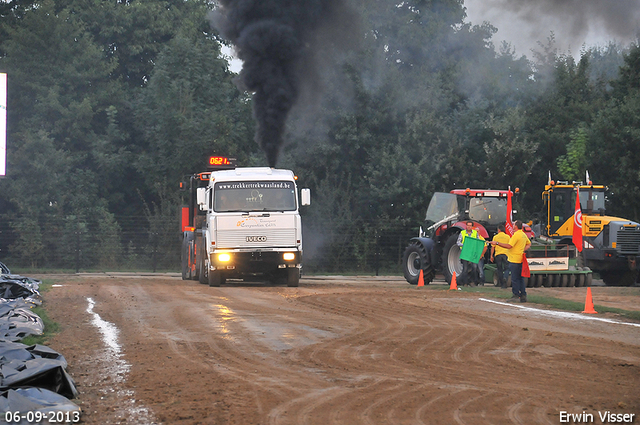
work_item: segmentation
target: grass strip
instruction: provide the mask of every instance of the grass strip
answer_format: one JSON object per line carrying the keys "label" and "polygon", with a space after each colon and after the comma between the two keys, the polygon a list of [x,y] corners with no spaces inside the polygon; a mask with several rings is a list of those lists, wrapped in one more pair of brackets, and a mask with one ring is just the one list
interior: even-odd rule
{"label": "grass strip", "polygon": [[[59,324],[50,319],[45,308],[42,306],[38,306],[31,309],[31,311],[40,317],[44,324],[44,331],[42,335],[30,335],[24,338],[19,342],[29,346],[36,344],[46,345],[46,342],[59,331]],[[45,279],[39,287],[39,291],[43,298],[45,293],[52,288],[53,281]]]}

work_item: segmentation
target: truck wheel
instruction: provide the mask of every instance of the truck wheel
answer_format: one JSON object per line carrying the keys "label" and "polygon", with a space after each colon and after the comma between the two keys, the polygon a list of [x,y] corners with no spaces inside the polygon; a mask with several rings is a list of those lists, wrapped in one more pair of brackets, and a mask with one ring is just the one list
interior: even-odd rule
{"label": "truck wheel", "polygon": [[457,245],[458,233],[453,233],[447,240],[444,246],[442,261],[443,273],[446,280],[450,285],[453,273],[455,272],[458,280],[460,277],[463,269],[460,257],[461,249]]}
{"label": "truck wheel", "polygon": [[198,270],[199,270],[198,277],[199,283],[203,284],[207,284],[208,282],[208,261],[205,260],[206,256],[206,254],[201,254],[200,259]]}
{"label": "truck wheel", "polygon": [[183,236],[183,241],[182,245],[181,256],[182,280],[191,280],[192,276],[190,264],[191,256],[191,250],[192,242],[194,239],[194,232],[185,232]]}
{"label": "truck wheel", "polygon": [[298,287],[299,285],[300,275],[300,271],[297,267],[295,268],[288,268],[287,279],[287,286],[290,287]]}
{"label": "truck wheel", "polygon": [[181,254],[181,276],[182,280],[189,280],[190,278],[190,272],[188,264],[188,253],[189,252],[185,253],[185,245],[183,240],[183,246]]}
{"label": "truck wheel", "polygon": [[209,270],[208,273],[208,283],[210,287],[219,287],[221,284],[223,280],[221,272],[216,270],[215,271]]}
{"label": "truck wheel", "polygon": [[204,240],[203,237],[196,234],[194,242],[191,247],[192,269],[192,274],[191,279],[195,281],[201,281],[202,278],[200,277],[201,265],[203,261],[202,257]]}
{"label": "truck wheel", "polygon": [[421,243],[413,242],[405,249],[403,256],[403,266],[404,276],[408,283],[415,285],[418,283],[420,272],[422,269],[424,283],[427,284],[432,281],[435,273],[429,259],[429,254]]}

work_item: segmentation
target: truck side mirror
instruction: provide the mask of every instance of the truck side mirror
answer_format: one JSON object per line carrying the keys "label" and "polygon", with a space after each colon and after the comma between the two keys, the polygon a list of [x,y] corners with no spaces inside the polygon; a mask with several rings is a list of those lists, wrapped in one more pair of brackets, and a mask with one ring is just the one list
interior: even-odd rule
{"label": "truck side mirror", "polygon": [[308,188],[305,188],[301,189],[301,202],[302,206],[306,206],[310,205],[311,201],[310,194],[310,189]]}
{"label": "truck side mirror", "polygon": [[202,187],[204,188],[197,188],[196,191],[196,200],[199,207],[203,211],[207,209],[206,190],[208,188]]}

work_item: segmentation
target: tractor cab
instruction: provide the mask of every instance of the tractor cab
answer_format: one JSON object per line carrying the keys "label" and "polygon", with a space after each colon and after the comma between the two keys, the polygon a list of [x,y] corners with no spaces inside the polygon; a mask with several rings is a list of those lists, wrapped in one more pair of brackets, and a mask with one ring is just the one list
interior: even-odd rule
{"label": "tractor cab", "polygon": [[479,224],[491,234],[495,234],[498,224],[505,222],[507,214],[507,197],[508,191],[467,189],[457,189],[447,193],[438,192],[433,195],[426,214],[425,224],[431,237],[440,236],[447,228],[446,223],[453,223],[467,220],[471,220]]}

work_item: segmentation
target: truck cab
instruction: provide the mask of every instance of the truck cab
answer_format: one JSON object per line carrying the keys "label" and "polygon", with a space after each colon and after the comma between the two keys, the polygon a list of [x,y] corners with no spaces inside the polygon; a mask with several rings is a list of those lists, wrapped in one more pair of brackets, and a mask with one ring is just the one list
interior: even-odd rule
{"label": "truck cab", "polygon": [[194,265],[186,267],[195,272],[191,277],[211,286],[219,286],[229,278],[250,280],[258,278],[276,283],[285,283],[289,286],[298,286],[302,264],[302,228],[299,206],[311,204],[309,190],[303,188],[299,199],[296,177],[292,171],[265,167],[254,167],[236,168],[226,167],[230,169],[215,170],[204,176],[208,183],[195,188],[196,200],[195,204],[193,234],[188,234],[192,229],[185,230],[185,240],[192,239],[194,247],[190,256],[188,247],[183,249],[183,265],[185,256]]}

